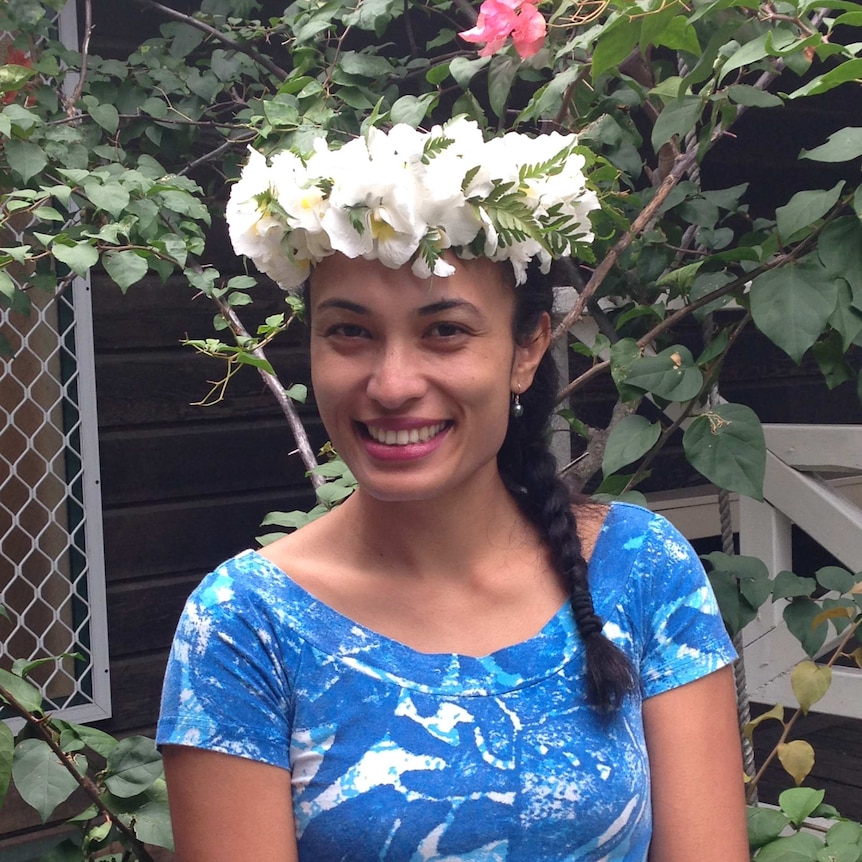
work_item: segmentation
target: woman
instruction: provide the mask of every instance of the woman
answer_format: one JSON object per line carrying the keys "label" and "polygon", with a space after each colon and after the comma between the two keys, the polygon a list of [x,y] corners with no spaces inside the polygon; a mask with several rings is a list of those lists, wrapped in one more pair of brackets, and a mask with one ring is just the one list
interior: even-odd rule
{"label": "woman", "polygon": [[[180,862],[380,860],[625,860],[629,862],[741,862],[747,858],[730,648],[697,557],[667,522],[635,506],[570,503],[544,439],[556,392],[556,371],[548,353],[552,291],[539,272],[525,270],[531,257],[545,265],[556,247],[549,222],[568,212],[567,252],[585,238],[585,192],[568,195],[577,159],[570,140],[539,141],[562,152],[554,167],[532,174],[514,159],[519,185],[472,171],[501,155],[478,147],[473,129],[449,125],[424,137],[401,129],[365,143],[369,164],[380,161],[375,189],[392,181],[391,194],[362,199],[325,149],[326,181],[309,183],[313,160],[252,167],[272,171],[263,194],[248,173],[236,189],[229,218],[250,228],[255,262],[290,284],[310,270],[311,375],[317,404],[333,443],[358,479],[358,491],[335,511],[259,551],[246,551],[211,574],[189,601],[172,651],[160,728]],[[509,242],[499,240],[508,223],[493,212],[494,195],[508,191],[531,208],[534,226]],[[418,156],[443,136],[457,152],[461,199]],[[283,202],[322,189],[313,217]],[[332,212],[353,208],[353,236]]]}

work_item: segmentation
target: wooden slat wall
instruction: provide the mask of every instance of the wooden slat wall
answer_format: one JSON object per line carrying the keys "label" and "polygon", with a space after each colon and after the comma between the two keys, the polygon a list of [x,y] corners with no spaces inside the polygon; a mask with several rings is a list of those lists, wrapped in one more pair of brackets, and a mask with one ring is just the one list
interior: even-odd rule
{"label": "wooden slat wall", "polygon": [[[221,364],[179,344],[183,336],[202,338],[212,335],[213,305],[180,283],[148,283],[132,287],[125,296],[106,279],[97,277],[94,284],[94,322],[113,707],[113,718],[99,725],[113,733],[152,730],[157,714],[161,677],[167,650],[183,601],[202,576],[225,558],[254,543],[262,516],[274,509],[308,508],[312,495],[286,422],[256,371],[246,367],[231,381],[223,401],[212,407],[192,406],[224,372]],[[300,325],[269,356],[286,384],[308,381],[308,368]],[[283,310],[283,294],[274,288],[262,288],[247,325],[252,330],[265,315]],[[311,417],[309,425],[318,445],[323,435],[318,422]]]}

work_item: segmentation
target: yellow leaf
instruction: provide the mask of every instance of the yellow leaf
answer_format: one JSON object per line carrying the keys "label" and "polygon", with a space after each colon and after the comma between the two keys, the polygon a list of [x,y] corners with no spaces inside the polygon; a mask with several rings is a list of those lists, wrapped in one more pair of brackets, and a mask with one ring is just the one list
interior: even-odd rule
{"label": "yellow leaf", "polygon": [[795,740],[788,743],[782,743],[777,746],[777,756],[785,770],[794,780],[798,787],[807,776],[813,767],[815,760],[815,753],[813,747],[807,742],[803,740]]}
{"label": "yellow leaf", "polygon": [[852,618],[853,614],[849,608],[839,606],[824,610],[817,614],[812,621],[811,626],[812,630],[817,628],[820,624],[830,619],[841,617],[844,618]]}
{"label": "yellow leaf", "polygon": [[832,675],[832,668],[819,665],[810,660],[804,660],[795,666],[791,674],[791,685],[794,693],[804,714],[807,714],[812,705],[821,699],[826,693],[831,685]]}
{"label": "yellow leaf", "polygon": [[762,721],[773,719],[783,723],[784,711],[783,705],[777,704],[771,709],[752,720],[747,723],[744,729],[744,733],[749,742],[752,741],[753,731]]}
{"label": "yellow leaf", "polygon": [[862,647],[858,647],[848,655],[853,658],[856,663],[858,667],[862,668]]}

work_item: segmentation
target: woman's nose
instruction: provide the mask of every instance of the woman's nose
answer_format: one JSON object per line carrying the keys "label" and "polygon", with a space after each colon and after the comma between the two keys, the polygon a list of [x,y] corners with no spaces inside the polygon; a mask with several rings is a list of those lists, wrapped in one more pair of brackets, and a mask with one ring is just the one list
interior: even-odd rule
{"label": "woman's nose", "polygon": [[408,402],[422,396],[426,392],[427,384],[415,356],[403,346],[388,345],[378,354],[367,385],[367,396],[387,410],[398,409]]}

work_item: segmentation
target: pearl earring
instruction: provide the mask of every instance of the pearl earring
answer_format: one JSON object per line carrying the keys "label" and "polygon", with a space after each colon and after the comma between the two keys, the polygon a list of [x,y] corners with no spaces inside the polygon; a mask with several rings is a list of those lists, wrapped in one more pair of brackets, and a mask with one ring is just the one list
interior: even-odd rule
{"label": "pearl earring", "polygon": [[519,419],[524,415],[524,407],[520,402],[520,386],[519,391],[515,393],[513,393],[511,406],[510,410],[512,418]]}

